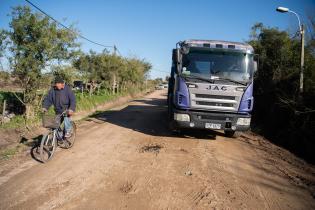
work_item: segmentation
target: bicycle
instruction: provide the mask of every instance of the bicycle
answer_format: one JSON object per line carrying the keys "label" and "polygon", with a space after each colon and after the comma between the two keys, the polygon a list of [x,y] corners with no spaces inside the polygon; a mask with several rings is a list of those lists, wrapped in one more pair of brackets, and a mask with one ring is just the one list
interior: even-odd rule
{"label": "bicycle", "polygon": [[44,114],[42,119],[43,127],[48,128],[49,130],[48,134],[44,135],[43,136],[39,148],[40,158],[43,163],[45,163],[50,160],[53,156],[57,147],[58,146],[62,147],[60,148],[68,149],[72,147],[75,141],[76,133],[76,125],[72,120],[71,122],[72,126],[71,137],[67,138],[64,137],[65,133],[64,126],[64,122],[63,118],[68,115],[66,110],[62,114],[54,116],[50,116],[46,114]]}

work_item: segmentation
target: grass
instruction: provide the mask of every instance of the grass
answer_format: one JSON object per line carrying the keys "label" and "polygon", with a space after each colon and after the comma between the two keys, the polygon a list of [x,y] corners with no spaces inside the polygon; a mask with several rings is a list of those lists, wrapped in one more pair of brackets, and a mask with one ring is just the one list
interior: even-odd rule
{"label": "grass", "polygon": [[13,146],[11,146],[0,151],[0,160],[8,160],[18,154],[22,151],[23,151],[28,148],[28,145],[21,143],[18,144]]}
{"label": "grass", "polygon": [[[10,122],[6,123],[0,124],[0,129],[10,129],[25,128],[25,119],[23,115],[17,115],[12,118],[11,118]],[[26,125],[31,126],[38,126],[41,121],[41,116],[37,115],[36,115],[34,119],[30,120],[27,120]]]}
{"label": "grass", "polygon": [[0,125],[0,128],[5,129],[14,129],[19,127],[24,124],[25,120],[23,116],[21,115],[17,115],[15,116],[12,118],[11,118],[10,122],[6,123]]}
{"label": "grass", "polygon": [[84,94],[82,98],[82,95],[80,94],[76,94],[77,106],[77,111],[80,111],[91,110],[95,108],[99,105],[117,98],[126,94],[121,93],[115,94],[113,94],[103,91],[105,92],[99,93],[101,94],[89,96],[88,94]]}
{"label": "grass", "polygon": [[19,147],[17,146],[15,147],[6,149],[0,152],[0,159],[4,159],[7,160],[11,158],[13,156],[19,151]]}

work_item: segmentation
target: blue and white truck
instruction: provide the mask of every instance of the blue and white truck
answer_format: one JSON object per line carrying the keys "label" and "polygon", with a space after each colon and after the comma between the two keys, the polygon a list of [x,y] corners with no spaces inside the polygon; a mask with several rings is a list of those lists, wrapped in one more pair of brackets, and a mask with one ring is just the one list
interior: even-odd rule
{"label": "blue and white truck", "polygon": [[224,130],[226,136],[233,136],[236,131],[245,131],[250,128],[251,116],[254,101],[253,94],[253,75],[257,68],[253,47],[245,43],[223,41],[207,40],[186,40],[176,43],[176,49],[173,50],[171,74],[169,79],[168,98],[168,110],[170,125],[173,130],[179,130],[185,128]]}

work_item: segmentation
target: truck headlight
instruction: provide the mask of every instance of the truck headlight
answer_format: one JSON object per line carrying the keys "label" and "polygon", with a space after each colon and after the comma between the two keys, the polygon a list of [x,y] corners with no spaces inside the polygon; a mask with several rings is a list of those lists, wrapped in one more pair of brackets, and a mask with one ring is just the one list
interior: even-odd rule
{"label": "truck headlight", "polygon": [[251,119],[252,118],[238,118],[237,123],[237,125],[247,126],[250,125]]}
{"label": "truck headlight", "polygon": [[187,114],[182,114],[174,113],[174,120],[179,121],[191,122],[190,121],[190,116]]}

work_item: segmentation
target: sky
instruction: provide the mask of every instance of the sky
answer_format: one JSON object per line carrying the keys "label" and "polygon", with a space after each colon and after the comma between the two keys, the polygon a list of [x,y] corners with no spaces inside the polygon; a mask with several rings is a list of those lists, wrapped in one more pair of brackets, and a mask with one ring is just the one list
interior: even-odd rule
{"label": "sky", "polygon": [[[267,26],[276,27],[282,30],[294,31],[298,29],[297,19],[293,14],[275,12],[276,7],[281,6],[287,7],[296,12],[301,16],[302,21],[307,21],[307,15],[315,13],[315,0],[87,0],[30,0],[36,5],[59,21],[66,25],[74,24],[85,37],[105,45],[116,45],[123,56],[136,57],[147,60],[154,66],[150,74],[151,78],[164,77],[170,73],[172,50],[178,41],[189,39],[208,39],[244,42],[249,39],[250,29],[255,23],[260,22]],[[13,6],[29,4],[22,0],[0,0],[0,28],[8,29],[10,20],[9,14]],[[100,53],[104,48],[90,43],[84,40],[79,40],[82,44],[82,49],[87,52],[91,49]]]}

